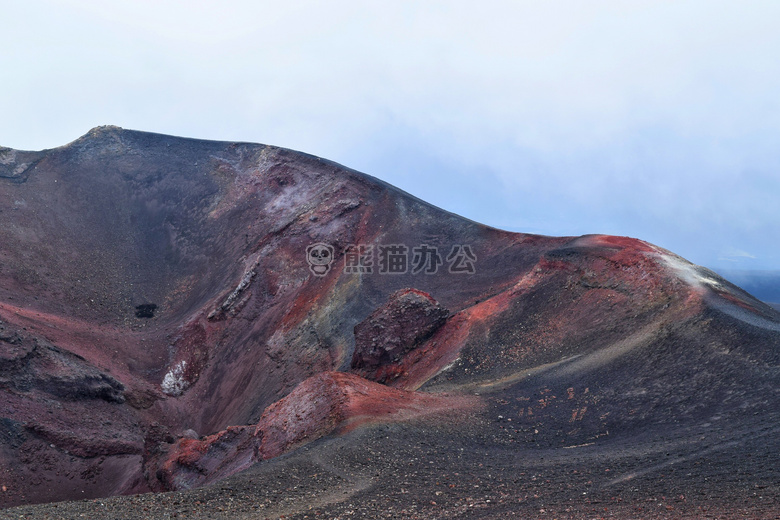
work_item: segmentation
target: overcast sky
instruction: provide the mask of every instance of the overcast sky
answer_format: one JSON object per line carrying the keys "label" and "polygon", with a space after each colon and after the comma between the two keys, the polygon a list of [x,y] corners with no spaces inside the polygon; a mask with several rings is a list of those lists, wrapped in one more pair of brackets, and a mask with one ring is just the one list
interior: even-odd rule
{"label": "overcast sky", "polygon": [[443,208],[487,224],[511,230],[556,235],[606,233],[639,237],[674,251],[696,263],[719,269],[780,269],[780,1],[763,1],[419,1],[128,1],[83,0],[0,2],[0,145],[21,149],[51,148],[71,141],[95,126],[107,124],[190,137],[261,142],[309,152],[377,176]]}

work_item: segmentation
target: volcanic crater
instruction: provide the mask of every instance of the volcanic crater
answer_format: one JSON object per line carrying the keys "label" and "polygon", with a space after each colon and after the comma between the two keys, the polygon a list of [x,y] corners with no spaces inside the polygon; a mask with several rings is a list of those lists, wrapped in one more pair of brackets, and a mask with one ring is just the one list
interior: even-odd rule
{"label": "volcanic crater", "polygon": [[[101,126],[64,147],[36,152],[0,148],[0,504],[9,518],[113,517],[298,518],[355,516],[369,518],[621,517],[628,518],[775,517],[780,511],[780,313],[714,273],[642,240],[613,236],[551,237],[501,231],[448,213],[379,180],[324,159],[273,146],[188,139]],[[383,254],[404,250],[408,265],[394,273]],[[323,243],[328,253],[312,263],[306,248]],[[423,269],[413,255],[433,252]]]}

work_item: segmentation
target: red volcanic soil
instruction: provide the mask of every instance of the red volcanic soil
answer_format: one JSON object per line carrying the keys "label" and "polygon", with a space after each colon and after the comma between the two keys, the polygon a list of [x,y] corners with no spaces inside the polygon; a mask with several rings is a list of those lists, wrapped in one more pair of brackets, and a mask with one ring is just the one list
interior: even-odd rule
{"label": "red volcanic soil", "polygon": [[0,518],[172,518],[356,517],[373,518],[632,518],[776,518],[780,499],[780,317],[777,312],[712,272],[638,239],[597,235],[559,238],[504,232],[449,214],[378,180],[319,158],[262,144],[205,142],[102,126],[64,147],[33,153],[0,148],[0,507]]}
{"label": "red volcanic soil", "polygon": [[389,422],[466,411],[479,406],[479,400],[474,397],[410,392],[389,388],[354,375],[341,372],[322,372],[303,381],[287,396],[267,408],[257,425],[230,427],[226,430],[202,439],[183,438],[170,448],[168,458],[159,464],[160,457],[153,459],[153,464],[147,471],[159,479],[156,489],[185,489],[215,481],[243,470],[258,462],[268,460],[332,433],[345,433],[367,423]]}

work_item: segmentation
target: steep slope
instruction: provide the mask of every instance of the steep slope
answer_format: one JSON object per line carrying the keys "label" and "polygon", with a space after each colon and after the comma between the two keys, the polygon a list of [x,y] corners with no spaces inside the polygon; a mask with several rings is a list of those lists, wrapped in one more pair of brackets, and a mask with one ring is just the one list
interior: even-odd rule
{"label": "steep slope", "polygon": [[[747,432],[753,416],[777,417],[780,318],[776,312],[716,275],[643,241],[599,235],[556,238],[503,232],[446,213],[373,178],[315,157],[269,146],[201,141],[102,127],[63,147],[38,153],[0,149],[0,391],[2,506],[193,486],[218,480],[327,435],[342,434],[360,424],[419,419],[422,411],[459,410],[460,420],[448,427],[495,439],[498,416],[501,442],[521,450],[540,445],[548,449],[625,439],[642,432],[681,428],[740,416]],[[425,414],[422,428],[438,428],[437,413]]]}

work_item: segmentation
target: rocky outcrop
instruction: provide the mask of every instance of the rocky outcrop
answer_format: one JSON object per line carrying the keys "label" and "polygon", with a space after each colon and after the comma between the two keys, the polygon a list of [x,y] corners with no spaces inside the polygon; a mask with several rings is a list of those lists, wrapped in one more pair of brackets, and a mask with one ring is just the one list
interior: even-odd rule
{"label": "rocky outcrop", "polygon": [[355,341],[355,348],[351,363],[352,370],[367,379],[384,382],[398,375],[404,355],[419,346],[444,324],[450,312],[441,306],[431,295],[417,289],[402,289],[392,294],[386,303],[377,309],[367,318],[354,327]]}
{"label": "rocky outcrop", "polygon": [[43,152],[36,152],[18,151],[0,146],[0,178],[4,178],[18,183],[23,182],[27,179],[30,170],[43,156]]}
{"label": "rocky outcrop", "polygon": [[205,484],[236,473],[256,463],[276,457],[303,445],[335,432],[346,432],[368,422],[384,422],[419,418],[457,410],[474,409],[480,401],[472,397],[417,393],[389,388],[351,374],[325,371],[302,382],[286,397],[268,407],[255,426],[235,426],[200,440],[184,436],[164,451],[164,456],[151,457],[147,464],[146,474],[154,477],[153,488],[166,490],[184,489]]}
{"label": "rocky outcrop", "polygon": [[11,330],[0,322],[0,388],[5,388],[20,392],[28,392],[35,390],[47,393],[55,397],[69,400],[100,399],[110,402],[121,403],[125,402],[124,385],[112,377],[90,365],[80,356],[54,346],[42,339],[28,336]]}

